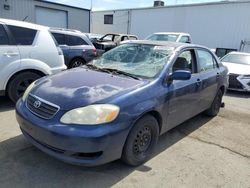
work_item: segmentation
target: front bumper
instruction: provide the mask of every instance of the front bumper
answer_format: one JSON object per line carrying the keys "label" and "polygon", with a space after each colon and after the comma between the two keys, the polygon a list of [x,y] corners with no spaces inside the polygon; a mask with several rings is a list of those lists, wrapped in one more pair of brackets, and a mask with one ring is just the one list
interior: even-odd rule
{"label": "front bumper", "polygon": [[243,75],[233,74],[229,74],[229,83],[228,90],[244,91],[249,92],[250,92],[250,80],[242,78],[245,76]]}
{"label": "front bumper", "polygon": [[[53,120],[44,120],[36,116],[29,111],[20,99],[16,106],[16,118],[25,137],[35,146],[44,152],[62,161],[73,164],[87,166],[94,166],[103,164],[121,158],[122,150],[129,132],[130,127],[128,122],[110,125],[90,126],[63,125]],[[56,115],[53,119],[57,119]]]}

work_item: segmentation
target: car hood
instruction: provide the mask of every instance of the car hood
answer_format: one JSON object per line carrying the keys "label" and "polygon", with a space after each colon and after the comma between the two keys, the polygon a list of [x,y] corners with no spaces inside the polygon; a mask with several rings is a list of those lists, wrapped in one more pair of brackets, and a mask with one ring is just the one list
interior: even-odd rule
{"label": "car hood", "polygon": [[228,73],[236,74],[245,75],[249,75],[250,73],[250,65],[246,65],[233,63],[227,62],[222,62],[224,66],[226,66],[228,69]]}
{"label": "car hood", "polygon": [[77,68],[75,69],[69,70],[37,81],[36,86],[30,93],[34,95],[51,103],[58,105],[63,110],[67,110],[75,108],[89,105],[95,103],[104,103],[113,97],[121,95],[144,85],[149,82],[147,81],[137,80],[121,76],[117,76],[102,72],[99,72],[83,68]]}

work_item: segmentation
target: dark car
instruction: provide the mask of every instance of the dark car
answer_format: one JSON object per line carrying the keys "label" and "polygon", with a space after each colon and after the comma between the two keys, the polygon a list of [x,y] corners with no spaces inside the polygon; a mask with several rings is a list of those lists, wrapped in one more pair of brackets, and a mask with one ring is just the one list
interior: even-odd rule
{"label": "dark car", "polygon": [[98,39],[92,41],[94,45],[97,49],[102,50],[105,52],[119,45],[121,42],[131,40],[138,40],[138,37],[134,35],[121,34],[113,33],[109,33]]}
{"label": "dark car", "polygon": [[157,143],[159,136],[177,125],[202,112],[215,117],[221,108],[222,98],[227,86],[227,68],[223,66],[215,55],[207,48],[200,46],[180,43],[145,41],[138,41],[121,45],[107,52],[90,64],[38,80],[29,87],[22,98],[16,105],[16,114],[17,120],[25,137],[38,148],[52,156],[69,163],[90,166],[103,164],[120,158],[129,165],[140,165],[150,158]]}
{"label": "dark car", "polygon": [[64,55],[65,63],[68,68],[72,68],[76,67],[81,66],[96,58],[97,54],[96,48],[94,46],[87,36],[79,31],[63,29],[51,29],[51,32],[54,37],[62,50]]}

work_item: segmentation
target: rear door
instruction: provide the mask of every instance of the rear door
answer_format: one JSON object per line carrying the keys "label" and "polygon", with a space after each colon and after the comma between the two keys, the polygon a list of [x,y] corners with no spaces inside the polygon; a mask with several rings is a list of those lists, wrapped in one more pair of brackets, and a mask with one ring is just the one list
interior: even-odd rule
{"label": "rear door", "polygon": [[175,80],[169,85],[168,89],[169,89],[168,95],[169,101],[168,111],[167,124],[169,129],[181,123],[200,112],[199,104],[200,100],[200,95],[201,85],[200,76],[197,72],[197,66],[195,53],[193,49],[189,49],[191,50],[186,50],[180,53],[172,67],[172,72],[179,70],[188,70],[192,72],[191,80]]}
{"label": "rear door", "polygon": [[20,64],[20,55],[19,51],[17,47],[13,42],[10,36],[11,35],[8,35],[7,27],[5,25],[1,24],[0,25],[0,78],[1,76],[0,83],[0,90],[4,90],[6,88],[2,88],[4,84],[3,83],[7,80],[3,80],[3,78],[8,77],[8,75],[5,75],[7,66],[11,64],[11,63],[15,63],[14,67],[15,65],[17,68]]}
{"label": "rear door", "polygon": [[205,49],[196,49],[197,58],[198,62],[198,70],[201,80],[201,100],[200,105],[203,110],[209,108],[218,90],[218,84],[220,75],[219,68],[217,62],[214,57],[210,52]]}

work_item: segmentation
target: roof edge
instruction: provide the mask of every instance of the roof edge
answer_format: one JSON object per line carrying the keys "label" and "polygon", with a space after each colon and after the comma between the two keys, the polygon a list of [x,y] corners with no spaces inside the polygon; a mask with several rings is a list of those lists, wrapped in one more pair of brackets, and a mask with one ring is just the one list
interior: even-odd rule
{"label": "roof edge", "polygon": [[77,7],[75,6],[68,5],[55,2],[53,2],[45,0],[34,0],[36,1],[44,3],[52,4],[66,7],[77,9],[81,10],[90,11],[90,9]]}
{"label": "roof edge", "polygon": [[199,3],[187,4],[169,5],[158,7],[148,7],[132,8],[117,9],[113,9],[101,10],[91,11],[92,13],[99,12],[103,12],[120,11],[124,11],[137,10],[154,9],[162,9],[167,8],[184,7],[189,7],[198,6],[215,5],[232,4],[239,4],[246,3],[250,3],[250,0],[231,0],[233,1],[228,0],[225,0],[221,1]]}

